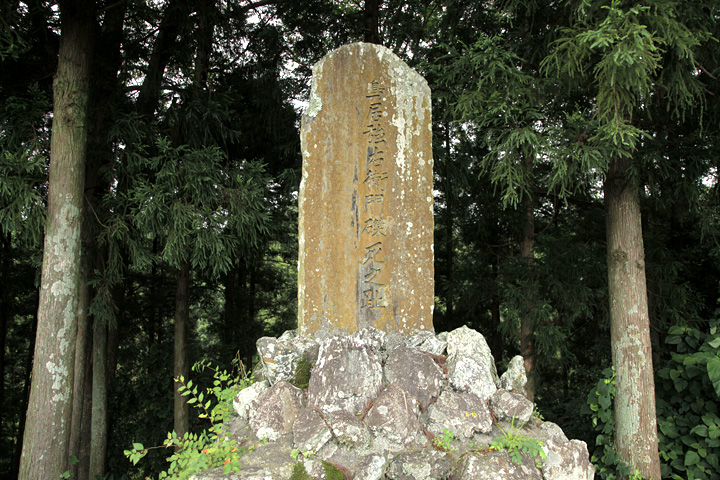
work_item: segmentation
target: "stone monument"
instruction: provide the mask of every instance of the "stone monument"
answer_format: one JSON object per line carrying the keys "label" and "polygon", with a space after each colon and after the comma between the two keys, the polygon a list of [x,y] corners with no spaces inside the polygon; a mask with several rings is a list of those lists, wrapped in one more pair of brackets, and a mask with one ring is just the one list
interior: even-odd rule
{"label": "stone monument", "polygon": [[425,79],[385,47],[366,43],[354,43],[332,51],[314,66],[309,106],[302,119],[301,139],[303,158],[302,179],[299,196],[299,331],[300,335],[349,334],[367,327],[408,335],[418,331],[433,329],[432,318],[434,303],[432,156],[430,91]]}

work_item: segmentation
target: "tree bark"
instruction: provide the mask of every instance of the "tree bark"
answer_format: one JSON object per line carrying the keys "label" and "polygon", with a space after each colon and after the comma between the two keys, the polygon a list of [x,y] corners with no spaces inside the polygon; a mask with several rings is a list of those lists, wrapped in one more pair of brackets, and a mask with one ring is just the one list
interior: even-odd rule
{"label": "tree bark", "polygon": [[86,246],[87,229],[83,227],[83,262],[79,289],[78,312],[78,320],[74,369],[73,398],[69,445],[69,454],[75,456],[80,462],[70,466],[70,472],[74,478],[81,480],[78,475],[79,464],[85,460],[80,452],[82,440],[80,435],[81,433],[86,368],[90,368],[88,364],[90,357],[89,353],[91,346],[91,325],[89,317],[90,297],[90,288],[87,282],[91,274],[90,263],[87,258],[88,252]]}
{"label": "tree bark", "polygon": [[611,328],[612,356],[616,374],[616,394],[614,408],[616,433],[615,440],[616,449],[621,459],[639,471],[644,478],[661,479],[656,419],[655,393],[650,336],[639,191],[628,178],[627,170],[630,165],[631,158],[616,158],[610,164],[604,186],[606,214],[607,262]]}
{"label": "tree bark", "polygon": [[380,44],[379,25],[379,8],[382,0],[365,0],[365,17],[366,21],[365,30],[364,41],[370,43]]}
{"label": "tree bark", "polygon": [[85,0],[59,1],[62,26],[58,66],[53,86],[54,102],[51,144],[47,220],[44,249],[37,331],[30,397],[27,413],[19,479],[57,479],[68,469],[68,452],[73,390],[73,377],[78,306],[78,287],[80,275],[81,228],[86,142],[86,122],[90,67],[92,59],[94,1]]}
{"label": "tree bark", "polygon": [[[535,326],[532,314],[536,302],[533,286],[527,286],[520,329],[520,353],[523,357],[527,378],[525,389],[527,398],[532,402],[534,398],[536,381],[535,362],[534,335]],[[531,194],[527,194],[522,200],[522,236],[519,244],[522,259],[528,271],[528,281],[532,281],[531,271],[534,263],[535,224],[534,219],[534,200]],[[528,178],[532,178],[532,159],[526,158],[523,162],[523,167],[528,171]]]}
{"label": "tree bark", "polygon": [[89,479],[104,477],[106,466],[107,442],[107,346],[108,324],[103,320],[96,319],[93,323],[93,366],[92,387],[91,442],[89,469]]}
{"label": "tree bark", "polygon": [[9,318],[7,304],[8,304],[6,287],[9,283],[9,261],[11,253],[11,239],[0,231],[0,429],[2,428],[3,422],[3,414],[5,382],[5,352],[8,318]]}
{"label": "tree bark", "polygon": [[[174,319],[175,325],[174,350],[174,375],[177,380],[181,376],[187,381],[189,374],[189,364],[187,346],[187,330],[189,322],[189,294],[190,272],[189,265],[187,261],[181,264],[177,274],[177,282]],[[189,431],[189,405],[178,389],[181,384],[175,381],[174,404],[174,430],[179,437]]]}

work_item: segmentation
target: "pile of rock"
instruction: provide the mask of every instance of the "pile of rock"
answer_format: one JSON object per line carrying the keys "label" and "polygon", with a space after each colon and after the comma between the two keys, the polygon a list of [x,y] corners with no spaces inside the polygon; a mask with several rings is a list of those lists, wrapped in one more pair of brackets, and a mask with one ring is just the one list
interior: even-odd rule
{"label": "pile of rock", "polygon": [[[243,473],[227,475],[211,471],[192,477],[197,480],[214,479],[289,479],[297,462],[301,462],[311,476],[324,479],[323,461],[332,464],[348,478],[359,480],[381,479],[414,480],[442,479],[465,480],[491,479],[586,480],[595,478],[585,442],[568,439],[557,425],[533,417],[533,404],[524,396],[525,374],[521,357],[515,357],[502,377],[498,377],[492,356],[483,335],[464,326],[449,333],[420,332],[409,338],[368,328],[352,335],[313,339],[300,337],[292,330],[275,339],[266,337],[257,342],[265,379],[240,392],[233,403],[238,415],[230,427],[243,445],[255,447],[241,459]],[[496,439],[512,433],[538,449],[518,453],[491,446]],[[307,389],[298,374],[308,362],[311,366]]]}

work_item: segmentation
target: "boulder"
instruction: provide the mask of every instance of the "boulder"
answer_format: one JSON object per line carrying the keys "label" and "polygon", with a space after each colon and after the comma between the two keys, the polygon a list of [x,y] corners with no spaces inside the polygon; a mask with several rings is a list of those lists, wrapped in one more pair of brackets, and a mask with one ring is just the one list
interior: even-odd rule
{"label": "boulder", "polygon": [[478,396],[470,393],[462,394],[451,391],[444,391],[436,402],[429,407],[428,411],[429,415],[427,429],[435,435],[441,435],[447,430],[457,436],[460,435],[466,438],[471,438],[476,432],[485,433],[492,431],[492,417],[486,401],[481,400]]}
{"label": "boulder", "polygon": [[485,339],[480,333],[463,326],[448,333],[447,338],[447,367],[450,383],[457,391],[473,393],[482,399],[488,399],[496,392],[499,381],[493,357]]}
{"label": "boulder", "polygon": [[324,412],[329,413],[344,410],[354,414],[361,413],[369,403],[378,393],[382,384],[382,367],[377,354],[365,341],[356,337],[334,337],[321,344],[317,361],[311,375],[308,390],[308,399],[310,404],[319,406]]}
{"label": "boulder", "polygon": [[508,365],[508,369],[504,372],[500,378],[500,388],[516,393],[525,395],[525,387],[527,383],[527,376],[524,364],[524,360],[522,356],[518,355],[511,359]]}
{"label": "boulder", "polygon": [[534,404],[527,399],[523,394],[509,392],[503,389],[498,389],[491,398],[491,404],[494,412],[497,416],[499,420],[506,420],[512,423],[516,427],[520,427],[527,423],[531,417],[534,409]]}
{"label": "boulder", "polygon": [[387,359],[384,370],[387,381],[401,386],[419,402],[422,409],[426,409],[432,400],[437,398],[447,381],[442,370],[429,354],[402,346],[395,349]]}
{"label": "boulder", "polygon": [[249,414],[249,424],[257,438],[275,441],[281,436],[291,432],[293,425],[303,406],[303,396],[302,391],[283,380],[264,391],[257,397]]}
{"label": "boulder", "polygon": [[[483,480],[591,480],[595,474],[584,442],[568,439],[556,424],[538,421],[529,422],[534,406],[523,394],[520,382],[522,358],[514,359],[500,381],[492,357],[483,336],[464,326],[447,334],[420,332],[408,338],[394,332],[387,334],[368,328],[348,336],[327,336],[321,341],[300,337],[294,332],[258,343],[265,357],[277,359],[269,378],[247,388],[234,397],[233,406],[238,415],[227,421],[227,431],[247,453],[241,457],[242,473],[225,475],[220,468],[194,476],[193,480],[287,480],[296,466],[302,465],[312,478],[325,478],[323,461],[334,465],[348,478],[360,480],[420,479]],[[520,463],[514,463],[507,451],[489,448],[495,439],[512,427],[514,433],[541,441],[546,460],[522,454]],[[309,386],[302,391],[290,384],[287,378],[293,369],[290,365],[303,356],[310,359]],[[498,388],[499,384],[513,389]]]}
{"label": "boulder", "polygon": [[452,463],[448,456],[441,452],[433,449],[424,449],[407,452],[403,452],[393,458],[387,469],[386,478],[396,480],[443,480],[449,477],[452,467]]}

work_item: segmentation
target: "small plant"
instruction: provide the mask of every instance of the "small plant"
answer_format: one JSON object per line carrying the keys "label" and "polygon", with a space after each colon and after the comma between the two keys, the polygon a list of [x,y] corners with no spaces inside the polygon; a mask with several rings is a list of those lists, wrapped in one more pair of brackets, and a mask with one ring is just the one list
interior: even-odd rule
{"label": "small plant", "polygon": [[[168,470],[160,473],[158,479],[186,480],[194,474],[216,467],[223,467],[224,474],[240,471],[240,458],[245,450],[237,447],[236,442],[228,437],[224,423],[233,411],[232,400],[238,392],[252,383],[254,377],[247,375],[240,362],[240,371],[237,376],[215,368],[206,362],[198,362],[192,367],[193,371],[201,372],[207,369],[213,371],[213,386],[203,392],[191,381],[181,376],[174,380],[181,385],[177,388],[183,396],[189,397],[187,403],[200,410],[198,417],[210,421],[210,427],[199,434],[187,432],[181,437],[174,432],[169,432],[162,446],[145,447],[140,443],[134,443],[132,448],[123,452],[135,466],[151,449],[170,448],[174,451],[167,459],[170,464]],[[212,398],[206,399],[205,393],[215,398],[214,406]]]}
{"label": "small plant", "polygon": [[512,461],[519,464],[522,463],[521,453],[525,453],[534,458],[538,467],[542,465],[540,458],[545,459],[546,455],[542,447],[543,443],[536,439],[517,434],[514,425],[515,416],[513,417],[511,423],[510,431],[506,431],[497,425],[504,434],[494,440],[492,446],[498,449],[503,449],[507,451]]}
{"label": "small plant", "polygon": [[452,452],[452,447],[451,443],[455,438],[454,434],[448,429],[444,429],[442,435],[439,435],[434,438],[433,441],[434,446],[439,450],[446,452]]}

